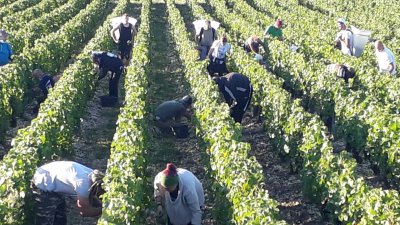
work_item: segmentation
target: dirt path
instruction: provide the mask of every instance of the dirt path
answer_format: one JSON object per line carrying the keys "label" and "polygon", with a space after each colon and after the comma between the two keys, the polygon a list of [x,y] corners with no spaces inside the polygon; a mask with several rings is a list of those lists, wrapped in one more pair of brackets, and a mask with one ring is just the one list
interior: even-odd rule
{"label": "dirt path", "polygon": [[[18,130],[26,127],[30,125],[31,121],[37,117],[37,113],[33,112],[36,105],[35,95],[40,93],[36,93],[31,90],[26,90],[25,97],[28,96],[25,104],[23,108],[23,114],[17,117],[12,119],[11,125],[5,133],[4,142],[0,144],[0,161],[4,156],[12,147],[12,140],[17,134]],[[63,75],[65,69],[66,69],[75,62],[76,58],[83,50],[85,46],[90,40],[89,38],[86,43],[82,43],[82,47],[72,52],[69,59],[64,63],[60,67],[57,74],[49,74],[55,77]],[[111,4],[106,11],[108,13],[117,5],[115,4]],[[104,21],[99,20],[96,27],[100,27]],[[33,85],[37,88],[39,82],[35,80]],[[93,31],[93,38],[94,36],[96,31]]]}
{"label": "dirt path", "polygon": [[331,223],[326,222],[320,212],[319,206],[309,202],[303,197],[301,183],[299,174],[295,174],[291,173],[289,162],[283,162],[276,151],[273,148],[272,144],[269,143],[269,139],[266,133],[263,129],[262,123],[251,117],[250,113],[248,111],[243,120],[243,135],[242,140],[251,144],[251,150],[250,155],[255,156],[258,162],[262,165],[265,181],[265,186],[272,199],[278,201],[280,213],[280,217],[289,224],[314,225],[326,225]]}
{"label": "dirt path", "polygon": [[[269,143],[269,139],[264,130],[261,122],[251,116],[249,110],[245,115],[242,125],[243,127],[243,132],[242,141],[247,142],[251,144],[251,150],[250,155],[255,156],[257,160],[262,166],[266,185],[265,186],[271,198],[277,201],[279,205],[280,217],[289,224],[316,225],[320,225],[331,224],[326,222],[320,212],[319,206],[309,202],[303,197],[300,178],[299,174],[292,174],[291,172],[289,163],[282,162],[277,152],[273,150],[273,146]],[[206,11],[212,15],[213,15],[212,10],[207,4],[201,4]],[[182,13],[190,9],[186,5],[179,6]],[[185,20],[191,20],[193,19],[185,16]],[[190,29],[190,21],[189,21],[185,22],[188,24]]]}
{"label": "dirt path", "polygon": [[[182,75],[183,71],[176,52],[174,50],[174,44],[169,36],[166,9],[166,5],[162,2],[153,0],[150,30],[152,42],[151,41],[150,56],[151,58],[149,78],[150,84],[150,109],[152,113],[157,106],[164,101],[179,98],[189,93],[187,84],[184,83]],[[185,139],[177,139],[171,135],[166,135],[156,132],[150,125],[152,136],[151,144],[148,157],[149,161],[148,172],[151,177],[151,183],[158,172],[163,170],[168,162],[173,162],[179,167],[187,169],[195,174],[203,184],[205,190],[206,200],[206,210],[203,216],[203,225],[216,224],[210,213],[210,208],[214,207],[210,192],[211,184],[205,174],[201,159],[201,149],[198,147],[193,126],[190,129],[190,136]],[[153,213],[147,216],[147,224],[163,224],[163,219],[156,219]],[[155,206],[154,201],[149,207],[150,211],[154,210]]]}
{"label": "dirt path", "polygon": [[[125,74],[123,74],[119,81],[119,105],[115,107],[102,107],[100,104],[100,96],[108,95],[108,77],[101,80],[98,85],[96,91],[92,100],[87,103],[86,114],[81,120],[80,130],[74,138],[73,146],[75,153],[73,160],[91,168],[105,172],[107,168],[107,163],[110,153],[110,148],[116,128],[116,124],[118,117],[120,108],[124,100],[124,80]],[[84,218],[80,216],[75,202],[76,198],[66,198],[67,202],[67,211],[68,225],[92,225],[97,224],[98,217],[91,218],[89,217]],[[128,13],[134,15],[139,19],[140,12],[141,8],[141,4],[131,4],[129,7]],[[117,46],[114,47],[117,51]]]}

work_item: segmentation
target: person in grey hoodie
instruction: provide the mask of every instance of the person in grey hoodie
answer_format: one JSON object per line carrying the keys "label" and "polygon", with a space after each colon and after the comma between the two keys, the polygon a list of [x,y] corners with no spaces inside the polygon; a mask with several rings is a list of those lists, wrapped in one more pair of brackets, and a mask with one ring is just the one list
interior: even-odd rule
{"label": "person in grey hoodie", "polygon": [[163,214],[163,205],[167,213],[168,225],[201,225],[202,217],[202,209],[203,211],[205,201],[204,192],[201,182],[197,179],[195,175],[186,169],[178,168],[173,163],[168,163],[166,169],[157,174],[154,181],[154,195],[157,206],[157,213],[160,218]]}

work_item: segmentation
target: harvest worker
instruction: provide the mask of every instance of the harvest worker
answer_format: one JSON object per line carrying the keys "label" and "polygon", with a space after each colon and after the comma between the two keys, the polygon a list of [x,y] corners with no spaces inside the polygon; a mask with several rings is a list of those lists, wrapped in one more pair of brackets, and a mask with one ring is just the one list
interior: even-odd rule
{"label": "harvest worker", "polygon": [[[129,17],[127,13],[125,13],[124,15],[123,13],[124,20],[125,18],[124,23],[120,23],[119,26],[114,27],[111,31],[111,35],[113,39],[117,44],[118,42],[119,50],[121,53],[121,59],[124,61],[128,61],[130,58],[130,56],[132,48],[133,37],[137,34],[137,30],[133,24],[129,23]],[[118,29],[119,31],[119,39],[117,40],[115,34]]]}
{"label": "harvest worker", "polygon": [[166,101],[161,104],[156,108],[154,113],[156,121],[155,125],[160,128],[165,129],[173,130],[178,137],[186,137],[188,132],[188,126],[181,121],[182,115],[188,119],[192,118],[190,114],[187,110],[192,104],[192,96],[187,95],[182,98],[178,100],[174,100]]}
{"label": "harvest worker", "polygon": [[186,169],[178,168],[173,163],[168,163],[166,169],[157,174],[154,181],[154,195],[157,206],[157,213],[160,218],[163,214],[163,204],[166,210],[168,222],[169,225],[201,225],[202,217],[202,210],[204,206],[205,200],[203,188],[201,182],[197,179],[195,175]]}
{"label": "harvest worker", "polygon": [[276,23],[272,26],[270,26],[265,30],[264,35],[266,38],[270,36],[274,38],[277,38],[282,41],[283,39],[282,24],[282,20],[278,19],[274,22]]}
{"label": "harvest worker", "polygon": [[230,107],[230,115],[234,118],[235,122],[241,123],[244,114],[248,107],[249,107],[253,92],[252,86],[248,78],[241,74],[233,72],[221,77],[217,77],[213,78],[218,85],[219,91],[222,92],[226,102]]}
{"label": "harvest worker", "polygon": [[354,68],[345,65],[337,64],[331,64],[327,66],[327,71],[332,74],[336,74],[336,76],[344,79],[346,84],[347,83],[348,83],[349,78],[354,78],[356,74]]}
{"label": "harvest worker", "polygon": [[340,17],[337,21],[337,23],[339,31],[337,34],[335,41],[336,42],[338,47],[342,52],[344,54],[352,56],[354,52],[353,49],[353,33],[348,29],[347,29],[345,20],[341,18]]}
{"label": "harvest worker", "polygon": [[392,75],[396,74],[395,73],[395,60],[393,52],[385,46],[384,46],[383,42],[379,40],[375,42],[375,52],[377,59],[380,73],[388,73]]}
{"label": "harvest worker", "polygon": [[41,91],[43,95],[42,97],[37,98],[38,105],[33,109],[34,113],[37,113],[39,109],[41,103],[43,103],[47,98],[49,91],[49,89],[54,87],[56,81],[58,81],[59,77],[59,76],[54,77],[54,78],[48,74],[44,73],[43,71],[39,69],[36,69],[32,72],[32,76],[38,80],[39,80],[39,87],[38,87]]}
{"label": "harvest worker", "polygon": [[263,44],[259,37],[256,36],[256,35],[252,35],[254,36],[249,37],[246,41],[244,45],[244,48],[246,52],[252,52],[256,54],[259,54],[259,46]]}
{"label": "harvest worker", "polygon": [[205,27],[201,28],[200,32],[199,33],[196,37],[197,40],[199,45],[200,55],[200,60],[204,60],[206,57],[214,41],[217,38],[215,29],[211,27],[211,23],[210,20],[206,20],[205,23],[206,24]]}
{"label": "harvest worker", "polygon": [[230,52],[231,46],[231,45],[227,43],[228,41],[227,37],[223,34],[219,40],[215,40],[212,45],[208,54],[210,58],[210,63],[207,68],[210,76],[214,76],[215,73],[218,73],[218,76],[221,76],[229,72],[226,66],[226,54]]}
{"label": "harvest worker", "polygon": [[118,96],[118,85],[119,79],[123,71],[124,67],[122,60],[115,55],[111,53],[105,52],[100,52],[93,52],[92,55],[92,59],[94,64],[98,65],[98,66],[100,70],[98,79],[100,80],[106,76],[108,72],[111,72],[111,76],[109,82],[109,96],[114,97],[117,102]]}
{"label": "harvest worker", "polygon": [[35,204],[35,225],[67,225],[65,196],[72,196],[77,197],[76,204],[80,212],[80,215],[86,217],[92,217],[100,215],[102,211],[100,197],[104,192],[101,186],[104,174],[97,170],[93,170],[85,166],[75,162],[69,161],[56,161],[44,165],[38,168],[35,173],[32,182],[33,195]]}
{"label": "harvest worker", "polygon": [[8,34],[4,30],[0,30],[0,67],[12,62],[12,57],[13,53],[12,49],[10,45],[7,41]]}

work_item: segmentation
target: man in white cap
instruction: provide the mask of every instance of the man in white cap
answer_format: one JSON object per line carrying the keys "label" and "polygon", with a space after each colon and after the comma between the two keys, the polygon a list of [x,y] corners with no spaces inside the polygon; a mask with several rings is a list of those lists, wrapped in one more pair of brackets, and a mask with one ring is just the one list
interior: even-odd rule
{"label": "man in white cap", "polygon": [[10,45],[7,41],[8,34],[4,30],[0,30],[0,66],[3,66],[11,62],[13,53],[12,49]]}
{"label": "man in white cap", "polygon": [[345,20],[341,18],[340,17],[337,21],[337,23],[339,31],[337,34],[335,41],[342,52],[344,54],[352,56],[354,52],[353,49],[353,33],[348,29],[347,28]]}
{"label": "man in white cap", "polygon": [[386,47],[384,45],[381,40],[377,40],[375,43],[375,52],[377,59],[380,73],[389,73],[392,75],[396,74],[395,73],[395,60],[394,55],[392,51]]}

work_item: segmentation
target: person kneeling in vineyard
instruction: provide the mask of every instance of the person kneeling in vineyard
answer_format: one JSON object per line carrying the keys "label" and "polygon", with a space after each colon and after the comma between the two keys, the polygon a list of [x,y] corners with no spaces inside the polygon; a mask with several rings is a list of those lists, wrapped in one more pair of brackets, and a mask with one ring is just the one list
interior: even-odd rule
{"label": "person kneeling in vineyard", "polygon": [[232,72],[222,77],[216,77],[212,79],[217,83],[220,92],[222,92],[226,102],[230,107],[230,115],[234,118],[235,122],[241,123],[243,116],[250,104],[253,92],[252,86],[248,78],[241,74]]}
{"label": "person kneeling in vineyard", "polygon": [[102,204],[99,197],[105,192],[102,187],[104,174],[98,170],[94,170],[75,162],[69,161],[56,161],[44,165],[38,168],[35,173],[31,184],[35,203],[35,219],[33,224],[38,225],[67,225],[65,195],[77,197],[76,204],[80,212],[80,215],[84,217],[93,217],[102,214]]}
{"label": "person kneeling in vineyard", "polygon": [[156,108],[154,113],[156,121],[155,125],[162,129],[168,129],[168,131],[173,131],[177,137],[182,138],[187,137],[188,133],[188,125],[181,121],[182,115],[188,119],[192,118],[190,114],[187,110],[192,104],[192,97],[186,94],[182,99],[176,100],[166,101],[161,104]]}
{"label": "person kneeling in vineyard", "polygon": [[347,83],[350,78],[354,78],[356,74],[354,68],[345,65],[337,64],[331,64],[327,66],[327,71],[332,74],[336,74],[336,76],[344,79],[346,84]]}
{"label": "person kneeling in vineyard", "polygon": [[157,215],[162,218],[163,214],[163,204],[167,213],[168,225],[202,225],[202,215],[204,207],[205,199],[203,187],[201,183],[194,174],[187,170],[186,169],[178,168],[172,163],[168,163],[166,169],[157,174],[154,181],[154,195],[157,206]]}
{"label": "person kneeling in vineyard", "polygon": [[43,95],[43,96],[37,98],[38,105],[33,109],[34,113],[37,113],[39,109],[41,103],[43,103],[47,98],[49,91],[49,89],[54,87],[55,83],[56,82],[57,82],[60,77],[61,76],[55,76],[54,78],[48,74],[44,73],[43,71],[39,69],[35,69],[32,73],[32,76],[38,80],[39,80],[39,87],[38,87],[41,91]]}
{"label": "person kneeling in vineyard", "polygon": [[260,39],[260,38],[254,35],[250,37],[246,40],[246,41],[243,47],[246,52],[253,52],[255,54],[259,54],[259,47],[263,45],[263,43]]}
{"label": "person kneeling in vineyard", "polygon": [[101,96],[102,106],[111,106],[115,105],[118,101],[118,85],[119,79],[124,70],[124,65],[121,59],[117,55],[107,52],[99,52],[93,52],[92,57],[93,63],[99,67],[99,73],[98,80],[100,80],[106,76],[107,76],[108,72],[111,72],[111,76],[109,82],[109,96]]}

